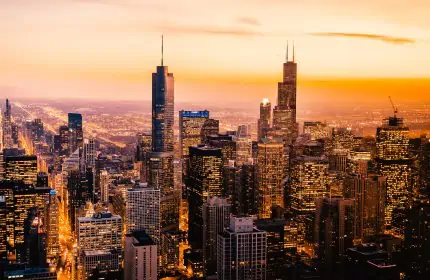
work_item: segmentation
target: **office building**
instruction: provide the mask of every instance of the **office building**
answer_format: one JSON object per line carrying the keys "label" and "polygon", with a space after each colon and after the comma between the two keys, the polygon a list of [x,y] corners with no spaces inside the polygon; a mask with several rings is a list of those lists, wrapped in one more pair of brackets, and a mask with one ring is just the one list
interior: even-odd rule
{"label": "office building", "polygon": [[82,149],[83,147],[83,128],[82,115],[77,113],[68,113],[68,117],[69,145],[69,153],[73,153],[74,152],[78,149]]}
{"label": "office building", "polygon": [[136,186],[127,190],[126,197],[126,230],[127,234],[133,233],[135,231],[145,231],[156,244],[160,244],[160,190],[143,183],[138,186]]}
{"label": "office building", "polygon": [[267,137],[267,133],[270,128],[271,122],[271,110],[272,110],[270,101],[266,98],[264,98],[260,104],[260,115],[258,120],[258,124],[257,139],[260,140]]}
{"label": "office building", "polygon": [[285,143],[289,144],[293,143],[298,134],[298,124],[296,120],[297,72],[297,64],[294,57],[294,46],[293,49],[293,60],[290,62],[288,55],[288,45],[287,50],[286,60],[283,66],[283,81],[278,83],[278,89],[277,104],[273,111],[273,129],[272,136],[281,138]]}
{"label": "office building", "polygon": [[202,214],[203,205],[209,196],[222,196],[222,188],[223,184],[222,175],[222,150],[219,148],[214,148],[206,146],[199,146],[197,147],[190,147],[189,156],[189,179],[187,185],[189,208],[189,240],[194,250],[203,248],[202,240],[203,236],[203,212]]}
{"label": "office building", "polygon": [[45,226],[47,234],[47,257],[50,259],[56,258],[60,251],[59,242],[59,207],[57,199],[57,191],[50,189],[49,192],[49,203],[47,207],[47,211],[46,224]]}
{"label": "office building", "polygon": [[270,218],[272,210],[272,207],[278,206],[282,208],[284,207],[284,186],[282,182],[285,177],[284,169],[285,165],[284,158],[284,144],[280,141],[264,138],[258,145],[258,153],[257,157],[258,167],[257,175],[258,187],[257,193],[258,199],[258,218]]}
{"label": "office building", "polygon": [[135,160],[139,163],[140,181],[143,182],[147,182],[148,180],[148,174],[147,176],[148,169],[148,165],[149,153],[151,152],[152,148],[152,136],[151,134],[143,133],[138,133],[136,136],[136,156]]}
{"label": "office building", "polygon": [[109,174],[107,170],[101,170],[100,173],[99,177],[100,177],[99,181],[100,187],[100,201],[103,203],[108,203],[109,195],[109,186],[110,182],[109,178]]}
{"label": "office building", "polygon": [[215,275],[217,266],[217,254],[216,256],[218,245],[218,235],[224,232],[224,229],[229,226],[230,221],[230,217],[232,209],[231,205],[225,198],[215,197],[208,197],[207,201],[203,205],[203,258],[205,270],[205,275],[209,276],[211,275]]}
{"label": "office building", "polygon": [[236,161],[237,151],[237,144],[234,140],[235,136],[234,135],[226,134],[218,134],[216,135],[211,135],[206,138],[206,144],[212,147],[219,148],[222,150],[222,156],[223,164],[224,166],[228,166],[230,161]]}
{"label": "office building", "polygon": [[86,250],[111,250],[113,249],[121,251],[122,247],[122,231],[123,229],[121,216],[113,215],[108,212],[97,212],[91,217],[77,217],[77,226],[76,233],[78,246],[81,251]]}
{"label": "office building", "polygon": [[110,250],[85,250],[80,253],[78,261],[78,280],[93,279],[119,279],[117,278],[109,278],[109,275],[113,275],[118,276],[121,268],[121,251],[120,251],[114,249]]}
{"label": "office building", "polygon": [[13,268],[5,270],[2,276],[5,277],[1,279],[10,280],[57,280],[57,273],[53,271],[52,270],[51,272],[49,268],[41,267],[18,267],[15,269]]}
{"label": "office building", "polygon": [[399,236],[403,236],[404,232],[405,214],[406,209],[410,206],[411,198],[411,171],[409,155],[409,129],[403,123],[403,119],[395,116],[387,118],[382,126],[377,128],[376,139],[376,157],[378,172],[383,176],[387,177],[387,191],[385,217],[385,222],[387,229],[393,234]]}
{"label": "office building", "polygon": [[157,245],[145,231],[135,231],[125,236],[124,272],[124,279],[129,280],[139,280],[143,279],[148,280],[157,280],[157,266],[158,262],[157,257]]}
{"label": "office building", "polygon": [[69,129],[67,125],[63,125],[59,127],[59,133],[60,151],[60,155],[64,156],[68,156],[70,154],[69,137]]}
{"label": "office building", "polygon": [[344,197],[354,199],[355,225],[355,236],[359,239],[359,243],[364,242],[365,238],[369,236],[381,234],[384,232],[385,217],[385,201],[387,185],[386,184],[386,178],[378,175],[371,175],[365,176],[358,174],[354,174],[346,177],[344,183]]}
{"label": "office building", "polygon": [[6,99],[6,104],[4,114],[3,112],[2,125],[3,137],[2,141],[3,145],[2,149],[12,148],[14,145],[13,146],[12,129],[12,120],[11,116],[12,114],[11,105],[8,99]]}
{"label": "office building", "polygon": [[267,257],[267,239],[266,232],[261,231],[254,227],[252,217],[232,217],[230,221],[230,226],[223,233],[218,236],[217,269],[217,279],[223,280],[228,279],[266,279]]}
{"label": "office building", "polygon": [[188,157],[189,151],[189,146],[196,146],[201,144],[201,138],[202,130],[203,126],[209,118],[209,111],[206,110],[202,111],[188,111],[180,110],[179,113],[179,139],[181,155],[181,158]]}
{"label": "office building", "polygon": [[311,140],[328,139],[329,135],[329,131],[326,123],[324,123],[317,121],[305,121],[304,124],[303,129],[303,133],[311,136]]}
{"label": "office building", "polygon": [[340,260],[346,249],[352,247],[354,238],[354,200],[336,197],[317,198],[316,202],[316,210],[314,227],[314,236],[315,252],[326,268],[327,276],[331,276],[334,270],[333,267],[336,262]]}
{"label": "office building", "polygon": [[93,138],[85,138],[83,142],[83,155],[84,165],[84,169],[91,168],[95,168],[96,149],[95,146],[95,139]]}
{"label": "office building", "polygon": [[35,185],[37,182],[37,156],[7,156],[5,159],[5,178],[9,180],[22,181],[26,184],[31,185]]}
{"label": "office building", "polygon": [[187,233],[183,231],[170,230],[172,231],[166,231],[162,233],[161,238],[161,270],[166,273],[174,271],[179,267],[182,267],[184,262],[183,257],[184,249],[190,247],[186,245],[187,243]]}
{"label": "office building", "polygon": [[219,133],[219,120],[209,118],[207,119],[206,119],[202,127],[201,132],[201,141],[199,141],[203,144],[205,144],[207,140],[207,137],[211,135],[218,135]]}

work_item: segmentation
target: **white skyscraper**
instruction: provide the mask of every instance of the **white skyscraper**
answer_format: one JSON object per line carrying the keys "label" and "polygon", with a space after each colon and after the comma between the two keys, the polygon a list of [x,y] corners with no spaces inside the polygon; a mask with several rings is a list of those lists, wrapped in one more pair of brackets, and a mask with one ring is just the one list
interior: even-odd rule
{"label": "white skyscraper", "polygon": [[218,235],[217,270],[218,275],[217,279],[221,280],[240,279],[253,279],[255,280],[266,279],[267,247],[267,239],[266,232],[261,231],[254,227],[252,217],[232,217],[230,221],[230,227],[223,232],[222,234]]}
{"label": "white skyscraper", "polygon": [[155,243],[159,244],[160,238],[160,189],[156,189],[148,186],[145,182],[137,186],[127,190],[126,199],[126,227],[127,235],[135,231],[140,231],[144,230],[151,238]]}
{"label": "white skyscraper", "polygon": [[86,168],[94,168],[95,166],[96,151],[95,146],[95,142],[94,138],[86,138],[85,140],[84,138],[83,149],[83,158],[85,165]]}
{"label": "white skyscraper", "polygon": [[106,203],[108,202],[109,196],[109,172],[108,174],[107,170],[101,170],[100,173],[100,198],[101,202]]}
{"label": "white skyscraper", "polygon": [[216,264],[217,242],[218,234],[223,233],[225,228],[229,226],[231,211],[231,204],[225,198],[213,197],[209,197],[206,203],[203,204],[203,243],[204,263],[206,275],[210,276],[216,274]]}

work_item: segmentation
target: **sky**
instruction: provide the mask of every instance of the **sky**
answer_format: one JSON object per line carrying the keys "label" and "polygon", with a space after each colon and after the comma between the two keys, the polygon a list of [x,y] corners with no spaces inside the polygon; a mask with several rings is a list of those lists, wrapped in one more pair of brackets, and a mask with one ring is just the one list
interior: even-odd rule
{"label": "sky", "polygon": [[228,0],[209,1],[205,0],[156,1],[142,0],[0,0],[0,35],[0,96],[37,98],[139,99],[148,101],[151,97],[151,74],[160,63],[161,34],[164,34],[164,62],[175,75],[175,97],[178,101],[247,103],[256,102],[267,96],[275,102],[277,83],[281,78],[287,40],[290,46],[290,60],[294,41],[299,74],[298,102],[303,104],[335,98],[339,101],[386,101],[389,94],[398,102],[430,102],[430,0]]}

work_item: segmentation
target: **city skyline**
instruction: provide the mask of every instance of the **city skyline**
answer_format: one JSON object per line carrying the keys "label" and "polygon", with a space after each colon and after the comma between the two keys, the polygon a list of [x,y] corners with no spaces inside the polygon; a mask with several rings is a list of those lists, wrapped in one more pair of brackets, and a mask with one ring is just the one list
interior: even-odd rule
{"label": "city skyline", "polygon": [[[160,35],[165,34],[165,60],[177,77],[177,101],[220,101],[212,96],[219,93],[226,101],[237,102],[247,95],[249,103],[267,96],[272,100],[276,93],[276,83],[281,75],[277,62],[285,57],[286,40],[296,43],[299,82],[303,102],[323,99],[321,95],[341,96],[340,101],[351,101],[357,94],[373,101],[384,101],[389,92],[399,103],[407,100],[402,94],[406,90],[411,91],[416,101],[429,101],[426,93],[430,87],[430,71],[427,67],[430,57],[426,52],[430,43],[430,27],[426,19],[425,9],[429,4],[424,1],[413,1],[414,3],[391,2],[386,10],[387,1],[351,3],[335,0],[323,4],[313,0],[294,3],[287,1],[271,1],[270,6],[260,1],[235,1],[228,10],[226,1],[216,4],[184,2],[177,4],[165,1],[105,0],[89,1],[77,0],[42,1],[37,4],[5,1],[0,9],[4,24],[0,30],[10,39],[0,46],[0,56],[5,66],[1,72],[0,85],[0,96],[66,98],[127,99],[150,100],[150,74],[159,61]],[[188,17],[198,10],[199,16]],[[21,15],[26,21],[17,21]]]}

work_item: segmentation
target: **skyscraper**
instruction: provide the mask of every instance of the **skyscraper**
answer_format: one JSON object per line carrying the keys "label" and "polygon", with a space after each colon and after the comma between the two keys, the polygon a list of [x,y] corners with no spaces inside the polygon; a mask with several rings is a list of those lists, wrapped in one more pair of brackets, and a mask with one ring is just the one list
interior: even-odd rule
{"label": "skyscraper", "polygon": [[83,128],[82,115],[78,113],[68,113],[68,119],[69,141],[69,153],[71,153],[75,152],[78,148],[82,149],[83,145]]}
{"label": "skyscraper", "polygon": [[152,150],[155,152],[173,152],[174,144],[173,128],[174,122],[174,78],[173,73],[168,73],[168,67],[163,65],[163,41],[162,43],[162,51],[161,66],[157,66],[156,72],[152,74]]}
{"label": "skyscraper", "polygon": [[201,144],[201,138],[202,128],[206,121],[209,117],[209,111],[206,110],[202,111],[187,111],[181,110],[179,113],[179,137],[180,145],[181,157],[187,157],[189,153],[189,146],[196,146]]}
{"label": "skyscraper", "polygon": [[126,199],[126,230],[128,234],[136,231],[140,231],[144,230],[156,244],[160,245],[160,189],[155,188],[143,183],[138,186],[136,186],[127,190]]}
{"label": "skyscraper", "polygon": [[145,231],[135,231],[126,235],[125,240],[124,269],[124,279],[129,280],[139,280],[143,279],[148,280],[157,280],[157,245]]}
{"label": "skyscraper", "polygon": [[386,200],[385,223],[389,231],[394,234],[401,236],[404,234],[405,211],[409,207],[411,200],[411,169],[408,149],[409,147],[409,129],[403,123],[403,119],[396,116],[387,118],[384,125],[377,128],[376,139],[376,157],[379,173],[383,176],[387,177],[387,195]]}
{"label": "skyscraper", "polygon": [[267,239],[266,232],[261,231],[254,227],[253,221],[251,217],[232,217],[230,221],[230,226],[222,234],[218,235],[217,262],[217,279],[222,280],[228,280],[239,279],[243,280],[247,279],[262,280],[266,279],[267,255]]}
{"label": "skyscraper", "polygon": [[258,218],[270,218],[273,206],[284,207],[284,186],[282,182],[285,176],[284,171],[284,146],[281,141],[271,140],[264,137],[258,145],[258,153],[257,157],[258,167],[257,177],[258,183],[258,188],[257,192],[258,200]]}
{"label": "skyscraper", "polygon": [[3,145],[2,149],[11,148],[13,147],[12,130],[12,124],[11,113],[12,115],[11,109],[11,105],[8,99],[6,99],[6,103],[5,110],[3,114],[2,123],[3,134],[3,138],[2,141]]}
{"label": "skyscraper", "polygon": [[95,160],[96,154],[95,143],[95,139],[93,138],[85,138],[83,144],[83,152],[84,166],[85,168],[83,169],[90,168],[95,168]]}
{"label": "skyscraper", "polygon": [[206,143],[208,136],[213,135],[217,135],[219,132],[219,120],[209,118],[205,120],[205,122],[202,127],[201,132],[201,143],[204,144]]}
{"label": "skyscraper", "polygon": [[216,272],[218,240],[218,235],[224,232],[224,229],[229,226],[231,211],[231,204],[225,199],[218,197],[208,197],[207,201],[203,205],[203,258],[205,269],[205,274],[208,276],[214,275]]}
{"label": "skyscraper", "polygon": [[20,180],[29,185],[36,185],[37,181],[37,156],[11,156],[5,158],[5,178],[9,180]]}
{"label": "skyscraper", "polygon": [[264,98],[260,104],[260,115],[258,121],[258,140],[267,137],[267,133],[269,128],[270,128],[271,116],[271,110],[272,110],[270,101],[266,98]]}
{"label": "skyscraper", "polygon": [[213,196],[222,196],[222,188],[223,184],[222,179],[222,153],[220,148],[214,148],[206,146],[189,147],[190,150],[189,177],[187,189],[188,190],[189,214],[189,240],[194,249],[202,249],[203,227],[203,215],[202,211],[204,202],[206,202],[208,197]]}
{"label": "skyscraper", "polygon": [[107,170],[101,170],[100,173],[100,201],[103,203],[108,203],[109,195],[109,174]]}
{"label": "skyscraper", "polygon": [[67,155],[68,157],[70,148],[69,145],[69,131],[68,126],[64,125],[59,127],[59,131],[60,147],[60,155]]}
{"label": "skyscraper", "polygon": [[293,60],[290,62],[288,55],[288,44],[287,46],[286,62],[283,65],[283,81],[278,83],[278,97],[277,104],[273,111],[273,134],[283,139],[285,143],[291,144],[298,135],[298,125],[296,121],[296,101],[297,79],[297,64],[295,61],[294,45],[293,48]]}
{"label": "skyscraper", "polygon": [[373,235],[382,234],[384,230],[385,219],[384,221],[385,212],[386,182],[386,177],[375,175],[368,175],[352,174],[347,177],[344,182],[344,197],[354,199],[355,223],[355,236],[363,243],[365,237]]}

